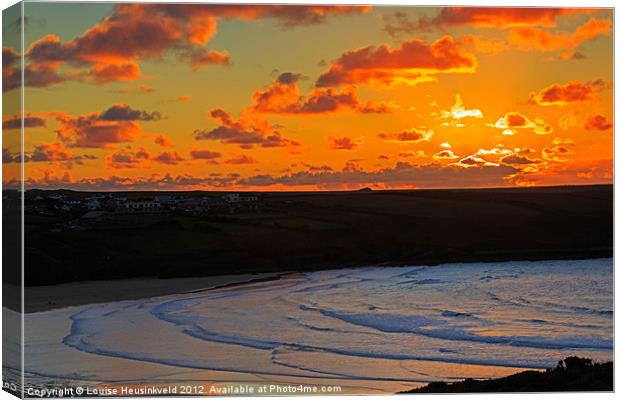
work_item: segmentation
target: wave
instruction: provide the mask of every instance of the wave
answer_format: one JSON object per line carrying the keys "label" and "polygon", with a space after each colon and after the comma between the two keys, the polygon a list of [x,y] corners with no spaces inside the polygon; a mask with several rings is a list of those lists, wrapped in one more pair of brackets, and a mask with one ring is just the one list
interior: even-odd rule
{"label": "wave", "polygon": [[576,313],[600,315],[613,318],[613,310],[602,309],[598,309],[582,306],[574,306],[548,301],[540,301],[519,297],[513,300],[507,298],[503,298],[492,292],[488,292],[488,297],[497,302],[518,307],[529,307],[544,310],[552,309],[555,311],[563,312],[572,314]]}
{"label": "wave", "polygon": [[[598,289],[583,298],[572,298],[553,282],[570,274],[578,274],[581,264],[540,263],[518,264],[519,285],[494,279],[489,283],[485,276],[497,276],[513,279],[507,265],[457,265],[433,267],[370,268],[320,272],[284,277],[280,280],[146,300],[85,307],[71,316],[71,330],[62,342],[67,346],[87,353],[187,368],[309,378],[389,380],[388,376],[377,378],[371,368],[364,372],[347,370],[347,363],[354,365],[370,360],[419,361],[524,368],[544,368],[565,356],[576,354],[593,358],[611,357],[613,346],[611,319],[613,312],[604,306],[612,302]],[[165,347],[154,334],[133,349],[122,342],[122,336],[140,337],[142,329],[160,329],[165,329]],[[609,268],[588,277],[602,283],[611,278]],[[312,353],[314,364],[303,363],[303,357]],[[337,371],[331,366],[335,357],[341,364]],[[205,356],[216,350],[219,357]]]}
{"label": "wave", "polygon": [[437,327],[443,324],[441,320],[420,316],[384,314],[346,313],[303,306],[302,309],[318,311],[325,316],[338,319],[354,325],[363,326],[387,333],[399,333],[420,335],[432,338],[454,341],[463,341],[503,345],[517,347],[527,347],[545,349],[598,349],[613,350],[613,341],[599,336],[589,338],[585,337],[564,337],[553,339],[540,336],[485,336],[459,329],[448,329]]}

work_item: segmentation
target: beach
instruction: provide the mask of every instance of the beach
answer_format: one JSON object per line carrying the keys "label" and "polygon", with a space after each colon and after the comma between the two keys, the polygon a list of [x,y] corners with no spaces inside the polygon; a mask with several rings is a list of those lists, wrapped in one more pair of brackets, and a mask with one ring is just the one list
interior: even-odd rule
{"label": "beach", "polygon": [[277,279],[287,272],[280,273],[261,273],[228,275],[191,278],[171,278],[167,279],[149,278],[139,278],[120,280],[109,280],[74,282],[56,285],[25,287],[25,312],[30,313],[81,305],[103,303],[114,301],[135,300],[166,295],[199,291],[262,280]]}
{"label": "beach", "polygon": [[[200,385],[222,390],[229,386],[248,385],[257,389],[264,385],[292,385],[339,386],[342,394],[367,393],[393,393],[410,390],[435,381],[500,378],[526,370],[542,370],[573,354],[603,362],[611,357],[613,343],[611,289],[612,259],[590,260],[454,264],[423,267],[364,267],[270,276],[246,276],[246,283],[240,284],[239,277],[189,283],[184,293],[162,294],[154,297],[71,306],[26,314],[26,368],[29,384],[42,387],[72,386],[97,387],[157,386]],[[207,290],[195,290],[202,285],[218,287]]]}

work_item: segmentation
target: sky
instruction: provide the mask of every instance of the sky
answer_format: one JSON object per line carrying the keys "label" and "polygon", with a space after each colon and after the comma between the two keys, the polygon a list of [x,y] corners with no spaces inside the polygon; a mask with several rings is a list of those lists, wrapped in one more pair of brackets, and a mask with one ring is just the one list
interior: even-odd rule
{"label": "sky", "polygon": [[227,190],[270,191],[504,187],[611,183],[613,179],[613,56],[612,9],[414,7],[157,4],[24,3],[24,50],[20,49],[19,11],[11,8],[3,13],[3,181],[8,187],[19,181],[21,54],[24,59],[24,177],[26,188],[66,188],[84,190]]}

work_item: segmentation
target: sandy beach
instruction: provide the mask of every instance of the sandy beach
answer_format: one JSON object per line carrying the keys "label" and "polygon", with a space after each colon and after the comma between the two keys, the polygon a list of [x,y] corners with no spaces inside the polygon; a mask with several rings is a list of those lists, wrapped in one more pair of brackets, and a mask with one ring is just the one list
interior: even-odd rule
{"label": "sandy beach", "polygon": [[132,300],[211,289],[226,286],[265,280],[277,279],[287,273],[258,273],[254,274],[244,274],[213,276],[193,278],[172,278],[168,279],[148,278],[75,282],[56,285],[26,287],[25,298],[25,312],[30,313],[81,305],[103,303],[117,301]]}
{"label": "sandy beach", "polygon": [[[121,281],[89,282],[28,288],[29,306],[24,321],[26,328],[25,349],[30,387],[80,386],[89,388],[149,386],[178,388],[193,384],[221,390],[227,387],[301,384],[319,387],[336,385],[341,394],[404,392],[433,382],[499,378],[530,370],[542,370],[571,355],[598,361],[608,361],[612,343],[610,333],[609,278],[613,263],[611,259],[594,260],[457,264],[428,267],[375,267],[340,269],[307,273],[239,275],[194,279],[137,279]],[[565,288],[579,276],[589,276],[592,282],[571,289],[580,296],[568,299]],[[2,314],[6,326],[16,325],[20,314],[7,311]],[[18,357],[4,373],[18,370]],[[516,309],[523,317],[514,319]],[[497,333],[488,327],[501,327]]]}

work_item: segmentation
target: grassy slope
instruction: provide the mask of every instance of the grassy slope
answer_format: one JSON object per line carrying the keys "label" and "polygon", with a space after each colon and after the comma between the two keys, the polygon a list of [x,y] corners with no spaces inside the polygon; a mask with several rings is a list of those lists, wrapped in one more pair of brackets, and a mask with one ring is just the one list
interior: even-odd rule
{"label": "grassy slope", "polygon": [[611,257],[613,245],[613,186],[590,187],[484,190],[398,191],[320,193],[274,193],[262,195],[261,208],[253,214],[221,217],[170,216],[167,220],[141,226],[105,226],[88,231],[52,233],[48,227],[55,221],[26,215],[26,281],[28,285],[40,285],[88,279],[111,279],[144,276],[195,276],[291,270],[310,270],[374,264],[428,264],[460,262]]}

